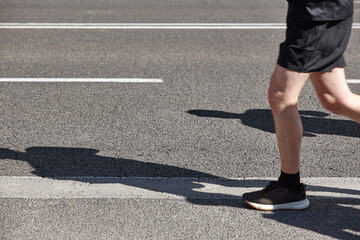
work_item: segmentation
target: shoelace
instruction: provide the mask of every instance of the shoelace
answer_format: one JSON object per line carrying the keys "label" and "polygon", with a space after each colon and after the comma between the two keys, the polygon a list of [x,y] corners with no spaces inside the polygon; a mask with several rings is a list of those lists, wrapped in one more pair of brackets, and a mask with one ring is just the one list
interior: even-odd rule
{"label": "shoelace", "polygon": [[266,187],[265,188],[266,191],[268,191],[278,187],[279,185],[277,181],[270,181]]}
{"label": "shoelace", "polygon": [[288,189],[287,189],[281,185],[276,181],[270,181],[266,187],[265,188],[265,192],[268,194],[274,192],[275,190],[288,191]]}

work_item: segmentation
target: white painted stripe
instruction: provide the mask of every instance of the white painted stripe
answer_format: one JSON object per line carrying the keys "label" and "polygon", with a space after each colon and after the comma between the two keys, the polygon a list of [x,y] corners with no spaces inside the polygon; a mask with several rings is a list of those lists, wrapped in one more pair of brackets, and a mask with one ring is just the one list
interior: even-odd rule
{"label": "white painted stripe", "polygon": [[285,29],[285,24],[281,23],[129,23],[125,24],[117,23],[1,23],[0,28],[6,29]]}
{"label": "white painted stripe", "polygon": [[103,83],[153,83],[161,83],[164,81],[161,79],[155,79],[135,78],[0,78],[0,82],[70,82],[82,82]]}
{"label": "white painted stripe", "polygon": [[[0,82],[69,82],[67,83],[76,82],[83,82],[102,83],[161,83],[164,81],[161,79],[156,79],[134,78],[0,78]],[[347,82],[349,83],[353,83],[355,84],[360,83],[360,79],[348,79]]]}
{"label": "white painted stripe", "polygon": [[[269,178],[257,179],[253,178],[243,179],[215,179],[193,178],[141,178],[131,177],[127,178],[111,177],[73,177],[52,179],[48,178],[34,177],[0,176],[0,197],[5,198],[40,198],[44,199],[53,198],[108,198],[127,199],[131,198],[154,199],[184,199],[188,198],[205,199],[239,199],[243,193],[260,189],[266,185],[269,180],[274,180]],[[360,178],[304,178],[303,180],[307,185],[308,195],[314,198],[330,198],[339,197],[356,199],[360,199]]]}
{"label": "white painted stripe", "polygon": [[347,82],[350,83],[360,83],[360,79],[348,79]]}
{"label": "white painted stripe", "polygon": [[225,29],[236,29],[269,28],[285,28],[285,24],[281,23],[130,23],[126,24],[116,23],[1,23],[0,28],[40,28],[38,29],[45,28],[68,29]]}
{"label": "white painted stripe", "polygon": [[[360,232],[358,231],[353,230],[349,229],[343,229],[343,231],[351,234],[354,235],[355,238],[357,235],[358,238],[356,239],[360,239]],[[353,208],[351,205],[350,208]],[[359,1],[358,3],[360,3]]]}
{"label": "white painted stripe", "polygon": [[[139,29],[137,30],[146,29],[286,29],[286,23],[125,23],[68,23],[0,23],[0,29],[95,29],[99,30],[104,29]],[[360,23],[353,23],[353,29],[360,29]]]}

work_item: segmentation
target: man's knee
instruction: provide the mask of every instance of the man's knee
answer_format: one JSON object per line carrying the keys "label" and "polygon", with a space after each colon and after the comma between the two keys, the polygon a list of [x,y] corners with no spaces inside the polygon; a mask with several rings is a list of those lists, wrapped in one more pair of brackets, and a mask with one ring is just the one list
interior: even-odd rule
{"label": "man's knee", "polygon": [[298,101],[298,97],[300,92],[309,76],[309,73],[300,73],[288,70],[278,65],[276,66],[270,81],[270,85],[268,91],[268,101],[273,112],[277,112],[282,111],[287,108],[296,106]]}
{"label": "man's knee", "polygon": [[290,107],[298,105],[297,104],[297,97],[292,96],[286,93],[275,89],[270,86],[268,90],[268,102],[273,112],[280,112]]}

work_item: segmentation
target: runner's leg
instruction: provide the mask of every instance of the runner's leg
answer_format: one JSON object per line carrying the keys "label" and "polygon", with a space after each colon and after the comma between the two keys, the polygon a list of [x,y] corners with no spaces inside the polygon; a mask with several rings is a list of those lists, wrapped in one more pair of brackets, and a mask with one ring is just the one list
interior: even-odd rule
{"label": "runner's leg", "polygon": [[299,210],[308,208],[310,203],[306,196],[305,186],[299,182],[300,160],[300,149],[303,131],[300,117],[297,108],[298,97],[309,76],[309,73],[301,73],[288,70],[277,64],[270,81],[270,85],[268,93],[268,98],[273,114],[281,161],[281,168],[282,172],[278,181],[271,181],[263,190],[243,194],[243,198],[246,203],[252,207],[261,210],[295,209]]}
{"label": "runner's leg", "polygon": [[298,99],[300,93],[310,75],[309,73],[301,73],[288,70],[277,64],[270,81],[270,85],[268,93],[268,98],[273,114],[281,162],[281,169],[284,173],[291,174],[299,173],[300,168],[300,149],[303,132],[303,128],[297,107]]}
{"label": "runner's leg", "polygon": [[310,77],[322,105],[328,110],[336,114],[339,114],[347,117],[359,123],[360,123],[360,95],[352,93],[348,85],[346,80],[344,68],[335,68],[330,72],[321,72],[311,73]]}

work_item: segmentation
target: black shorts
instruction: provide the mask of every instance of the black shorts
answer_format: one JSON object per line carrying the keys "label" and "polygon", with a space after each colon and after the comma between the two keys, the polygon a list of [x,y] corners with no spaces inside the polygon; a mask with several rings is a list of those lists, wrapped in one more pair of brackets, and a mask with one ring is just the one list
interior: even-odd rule
{"label": "black shorts", "polygon": [[279,65],[287,69],[299,72],[331,72],[332,69],[336,67],[345,67],[346,65],[343,54],[347,46],[350,36],[352,24],[352,17],[341,20],[329,21],[313,21],[301,19],[292,16],[288,13],[287,20],[286,40],[280,44],[279,56],[277,61]]}

